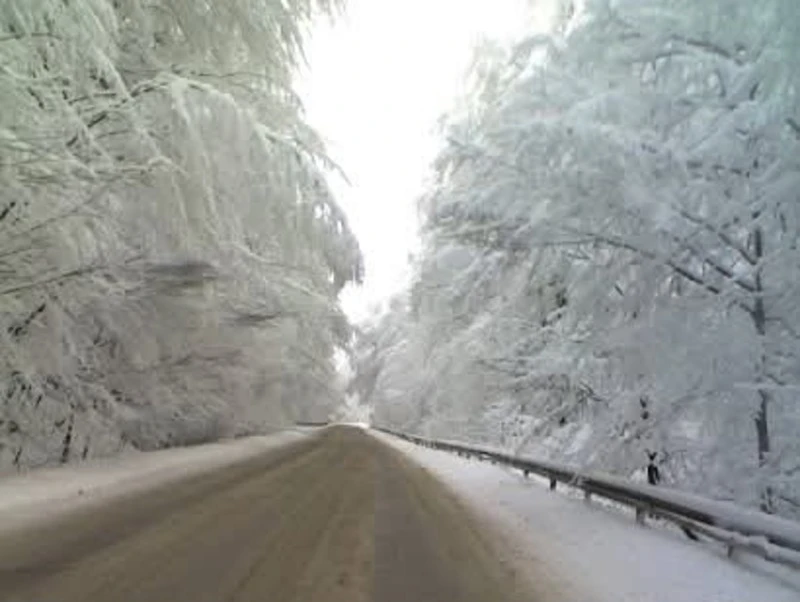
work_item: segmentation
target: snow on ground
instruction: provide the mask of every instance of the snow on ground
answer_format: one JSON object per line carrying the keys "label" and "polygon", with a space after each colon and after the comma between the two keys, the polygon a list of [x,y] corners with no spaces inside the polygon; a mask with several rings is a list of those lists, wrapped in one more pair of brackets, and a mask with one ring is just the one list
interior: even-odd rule
{"label": "snow on ground", "polygon": [[122,457],[93,460],[80,464],[36,470],[0,479],[0,533],[86,506],[106,502],[114,498],[150,488],[184,477],[214,470],[247,459],[263,452],[304,438],[315,429],[296,428],[267,435],[249,437],[185,448],[178,448],[133,454]]}
{"label": "snow on ground", "polygon": [[424,448],[375,432],[378,437],[405,452],[448,485],[483,519],[498,529],[512,548],[512,563],[525,573],[526,567],[549,580],[548,589],[557,589],[566,602],[798,602],[800,598],[800,576],[784,567],[767,566],[748,559],[739,561],[726,558],[724,551],[711,544],[703,545],[691,542],[680,533],[654,526],[643,527],[636,524],[630,511],[624,512],[607,504],[588,503],[571,495],[550,492],[542,481],[533,478],[527,480],[517,471],[483,462],[461,458],[451,453]]}

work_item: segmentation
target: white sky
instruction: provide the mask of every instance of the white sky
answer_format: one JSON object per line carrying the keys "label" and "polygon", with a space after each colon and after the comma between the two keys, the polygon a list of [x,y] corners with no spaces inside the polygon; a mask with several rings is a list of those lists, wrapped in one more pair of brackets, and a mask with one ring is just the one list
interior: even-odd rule
{"label": "white sky", "polygon": [[436,120],[449,109],[460,92],[462,79],[471,58],[471,49],[481,36],[506,38],[524,29],[527,0],[349,0],[346,13],[331,25],[320,20],[307,47],[310,69],[297,84],[306,107],[308,119],[328,143],[329,154],[344,170],[352,185],[334,181],[334,189],[364,252],[367,273],[364,287],[344,291],[342,303],[350,318],[358,321],[368,316],[371,308],[402,289],[409,278],[408,256],[418,248],[416,202],[423,190],[424,178],[439,145],[435,132]]}

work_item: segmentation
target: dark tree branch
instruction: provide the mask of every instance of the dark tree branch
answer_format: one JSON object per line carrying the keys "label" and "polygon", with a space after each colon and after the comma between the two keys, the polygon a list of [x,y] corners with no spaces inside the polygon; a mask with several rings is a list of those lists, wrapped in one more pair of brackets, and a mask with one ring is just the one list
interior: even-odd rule
{"label": "dark tree branch", "polygon": [[36,281],[9,287],[4,289],[0,289],[0,296],[21,292],[48,284],[86,275],[98,271],[105,266],[85,266],[57,274],[53,276]]}
{"label": "dark tree branch", "polygon": [[670,233],[666,233],[672,240],[683,248],[691,253],[701,261],[709,265],[715,271],[719,274],[728,279],[746,291],[752,293],[756,292],[755,285],[739,277],[735,276],[731,270],[721,264],[715,259],[702,252],[686,240]]}
{"label": "dark tree branch", "polygon": [[[110,117],[112,110],[116,110],[128,103],[130,99],[134,99],[139,96],[148,92],[154,91],[163,87],[163,84],[148,82],[130,91],[128,97],[124,98],[117,106],[112,109],[105,109],[99,112],[83,125],[86,130],[93,128]],[[74,135],[66,144],[67,148],[74,146],[81,139],[81,132]]]}
{"label": "dark tree branch", "polygon": [[722,290],[715,285],[707,282],[699,275],[680,265],[671,259],[665,258],[654,252],[639,247],[619,239],[610,236],[597,233],[578,231],[579,234],[586,236],[591,236],[596,240],[610,246],[630,251],[652,260],[658,261],[670,268],[681,276],[693,283],[715,294],[721,294]]}
{"label": "dark tree branch", "polygon": [[691,213],[687,210],[678,206],[674,206],[677,212],[688,221],[696,225],[701,227],[707,231],[716,235],[720,241],[736,251],[746,262],[752,266],[756,264],[755,260],[747,250],[726,233],[715,227],[702,218]]}

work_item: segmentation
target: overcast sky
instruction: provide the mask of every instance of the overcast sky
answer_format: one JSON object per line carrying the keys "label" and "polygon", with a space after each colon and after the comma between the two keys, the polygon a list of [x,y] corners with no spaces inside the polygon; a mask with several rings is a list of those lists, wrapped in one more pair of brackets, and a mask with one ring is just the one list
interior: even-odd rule
{"label": "overcast sky", "polygon": [[342,166],[351,183],[334,182],[335,191],[360,242],[365,256],[367,275],[364,287],[345,291],[342,301],[346,312],[355,320],[363,319],[375,305],[402,289],[409,276],[408,257],[418,248],[416,204],[430,164],[439,145],[435,132],[436,122],[460,94],[463,77],[471,56],[471,48],[483,36],[508,38],[524,27],[525,0],[349,0],[346,14],[331,24],[319,23],[308,46],[309,71],[299,81],[299,90],[306,105],[308,120],[326,139],[331,156]]}

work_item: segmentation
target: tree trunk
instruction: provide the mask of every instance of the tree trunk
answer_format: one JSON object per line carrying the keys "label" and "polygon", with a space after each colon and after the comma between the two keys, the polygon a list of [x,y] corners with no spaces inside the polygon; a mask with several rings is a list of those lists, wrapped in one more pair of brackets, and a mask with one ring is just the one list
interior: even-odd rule
{"label": "tree trunk", "polygon": [[70,416],[68,426],[62,444],[62,451],[60,461],[62,465],[69,461],[73,436],[74,420],[74,411]]}
{"label": "tree trunk", "polygon": [[[754,281],[755,287],[755,299],[752,317],[762,350],[758,369],[757,382],[762,383],[765,377],[766,359],[763,349],[764,339],[766,332],[766,317],[763,296],[763,289],[760,260],[763,256],[763,244],[762,231],[760,227],[756,227],[753,233],[754,254],[757,262]],[[767,389],[758,389],[759,405],[756,415],[754,419],[757,438],[757,448],[759,467],[763,468],[768,462],[770,449],[769,419],[769,408],[771,396]],[[773,496],[771,487],[767,485],[761,493],[761,510],[770,514],[773,510]]]}

